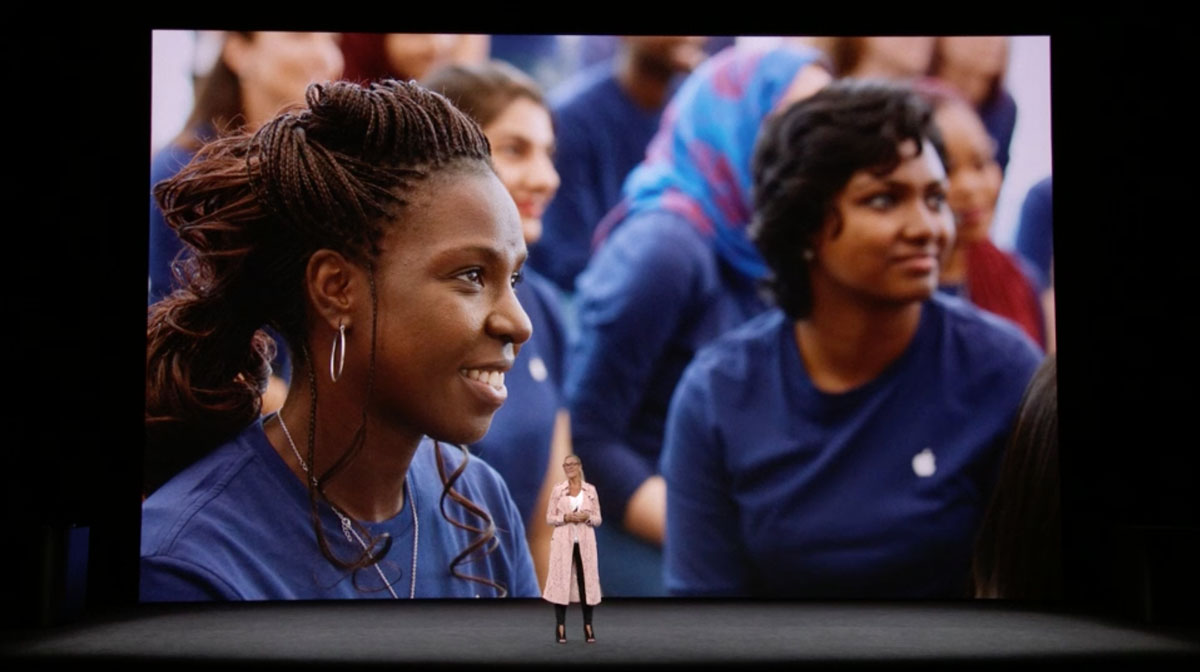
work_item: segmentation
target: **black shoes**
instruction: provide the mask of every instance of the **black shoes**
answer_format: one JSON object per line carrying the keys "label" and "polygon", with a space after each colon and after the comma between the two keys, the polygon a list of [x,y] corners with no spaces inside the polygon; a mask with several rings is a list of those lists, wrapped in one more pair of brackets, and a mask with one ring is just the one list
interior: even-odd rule
{"label": "black shoes", "polygon": [[[591,624],[585,624],[584,629],[585,639],[587,643],[593,643],[596,641],[593,629]],[[556,641],[559,643],[566,643],[565,625],[556,625]]]}

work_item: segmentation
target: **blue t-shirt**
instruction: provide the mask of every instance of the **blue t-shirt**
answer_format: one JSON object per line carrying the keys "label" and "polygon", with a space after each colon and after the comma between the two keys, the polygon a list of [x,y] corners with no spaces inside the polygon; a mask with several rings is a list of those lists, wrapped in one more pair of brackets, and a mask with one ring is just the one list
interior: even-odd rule
{"label": "blue t-shirt", "polygon": [[567,395],[571,415],[573,444],[612,520],[623,520],[628,499],[642,482],[657,472],[668,405],[680,376],[699,348],[766,308],[752,281],[722,262],[706,239],[683,217],[669,212],[651,211],[634,216],[615,230],[580,277],[576,299],[581,332],[569,360]]}
{"label": "blue t-shirt", "polygon": [[555,85],[569,75],[575,69],[570,55],[564,52],[559,36],[543,34],[491,34],[489,41],[489,59],[505,61],[531,76],[543,90]]}
{"label": "blue t-shirt", "polygon": [[1001,168],[1002,172],[1006,169],[1010,157],[1009,153],[1017,116],[1017,109],[1015,100],[1006,89],[1001,88],[976,111],[989,135],[996,143],[996,159]]}
{"label": "blue t-shirt", "polygon": [[828,394],[815,388],[800,358],[792,322],[779,310],[762,315],[700,352],[682,379],[672,405],[661,463],[669,491],[665,564],[667,590],[676,595],[830,598],[947,598],[964,596],[974,535],[992,489],[1002,450],[1022,395],[1041,358],[1036,348],[1017,328],[958,299],[936,295],[924,303],[918,331],[902,355],[874,380],[846,393]]}
{"label": "blue t-shirt", "polygon": [[1030,188],[1024,200],[1021,210],[1016,237],[1015,247],[1018,253],[1034,265],[1049,285],[1053,253],[1053,214],[1052,177],[1046,177]]}
{"label": "blue t-shirt", "polygon": [[[351,572],[334,567],[321,553],[311,524],[308,492],[268,442],[260,420],[156,490],[143,504],[140,581],[141,601],[265,600],[391,598],[374,567],[357,571],[358,588]],[[439,511],[442,488],[432,441],[424,440],[414,456],[405,486],[411,488],[418,514],[418,560],[416,598],[497,596],[493,587],[451,576],[450,561],[468,545],[474,536],[450,524]],[[499,545],[481,560],[458,564],[459,573],[486,577],[505,585],[512,597],[540,596],[520,517],[501,478],[484,461],[472,458],[454,488],[493,516]],[[404,508],[390,520],[364,524],[373,536],[389,534],[394,542],[380,565],[398,596],[408,598],[414,539],[413,519],[406,495]],[[320,508],[326,539],[337,556],[352,560],[362,550],[358,542],[344,537],[337,516],[324,504]],[[447,498],[446,513],[459,521],[478,526],[480,521]],[[447,474],[461,462],[461,453],[452,447],[442,447]]]}
{"label": "blue t-shirt", "polygon": [[557,413],[566,406],[562,393],[566,339],[554,288],[546,280],[527,268],[523,280],[516,288],[516,293],[533,326],[532,336],[520,349],[512,370],[505,375],[505,383],[510,396],[496,413],[486,436],[470,447],[472,453],[483,457],[504,479],[525,524],[544,524],[545,511],[533,510],[547,470]]}
{"label": "blue t-shirt", "polygon": [[576,277],[585,267],[591,254],[592,237],[596,225],[620,199],[622,186],[627,175],[644,157],[646,148],[658,127],[662,109],[645,110],[637,106],[617,83],[612,62],[605,62],[578,73],[550,94],[550,100],[556,139],[555,166],[562,182],[543,216],[543,236],[530,252],[529,265],[568,293],[574,291]]}

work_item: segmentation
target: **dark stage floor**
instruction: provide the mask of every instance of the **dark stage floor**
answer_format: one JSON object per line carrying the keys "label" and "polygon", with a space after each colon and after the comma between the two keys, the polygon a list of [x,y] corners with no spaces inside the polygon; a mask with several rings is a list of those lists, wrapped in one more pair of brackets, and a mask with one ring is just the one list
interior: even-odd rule
{"label": "dark stage floor", "polygon": [[144,607],[70,626],[4,632],[0,650],[5,658],[41,662],[193,663],[209,668],[244,664],[319,665],[468,664],[472,666],[669,663],[691,667],[701,664],[775,665],[795,662],[927,666],[931,663],[1070,664],[1087,661],[1135,659],[1167,667],[1200,669],[1200,628],[1156,628],[1091,616],[1033,610],[997,603],[750,603],[744,602],[610,599],[595,608],[596,644],[584,644],[578,606],[568,612],[568,644],[553,642],[553,610],[548,603],[530,600],[483,602],[446,601],[231,604]]}

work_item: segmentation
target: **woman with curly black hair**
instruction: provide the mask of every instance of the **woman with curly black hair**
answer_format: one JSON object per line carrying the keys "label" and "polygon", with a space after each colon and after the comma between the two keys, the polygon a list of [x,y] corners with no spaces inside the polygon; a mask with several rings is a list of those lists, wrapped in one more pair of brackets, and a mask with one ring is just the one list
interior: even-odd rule
{"label": "woman with curly black hair", "polygon": [[750,321],[699,353],[684,375],[671,402],[662,465],[668,488],[666,582],[672,594],[780,597],[894,598],[966,596],[973,536],[993,484],[998,458],[1021,395],[1040,358],[1035,346],[1013,326],[960,300],[936,294],[939,265],[954,236],[941,143],[928,106],[906,87],[842,79],[767,122],[753,161],[755,215],[751,234],[770,271],[767,283],[779,308]]}
{"label": "woman with curly black hair", "polygon": [[[442,97],[411,83],[387,81],[366,88],[344,82],[310,86],[305,109],[275,117],[252,134],[240,133],[211,142],[179,174],[155,188],[166,219],[192,252],[182,268],[183,287],[150,309],[147,333],[146,481],[152,493],[143,506],[141,597],[145,600],[518,596],[539,595],[520,517],[500,477],[484,463],[443,445],[477,442],[508,394],[503,378],[532,328],[513,291],[526,254],[518,211],[491,167],[488,142],[478,126]],[[293,386],[280,413],[259,420],[260,397],[274,346],[263,324],[285,336],[295,357]]]}

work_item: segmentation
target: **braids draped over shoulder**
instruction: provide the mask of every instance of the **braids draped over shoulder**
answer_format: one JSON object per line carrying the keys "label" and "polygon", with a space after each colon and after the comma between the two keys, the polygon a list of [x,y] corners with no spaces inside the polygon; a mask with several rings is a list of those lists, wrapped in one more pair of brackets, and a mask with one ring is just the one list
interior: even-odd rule
{"label": "braids draped over shoulder", "polygon": [[[168,224],[185,244],[185,257],[172,265],[177,291],[148,309],[147,345],[145,485],[149,492],[257,419],[276,345],[261,328],[269,325],[287,338],[298,361],[307,363],[304,275],[308,260],[317,249],[332,249],[371,270],[388,223],[401,215],[412,187],[439,170],[490,166],[490,145],[478,126],[443,97],[412,83],[389,80],[363,86],[343,81],[309,86],[305,107],[278,116],[253,133],[240,132],[209,142],[179,174],[155,186],[154,194]],[[350,563],[336,559],[322,542],[322,551],[336,565],[358,568],[378,561],[370,552]],[[310,484],[315,504],[330,473]],[[460,470],[443,483],[447,494]],[[484,511],[485,533],[493,528]],[[353,446],[338,464],[354,454]]]}

